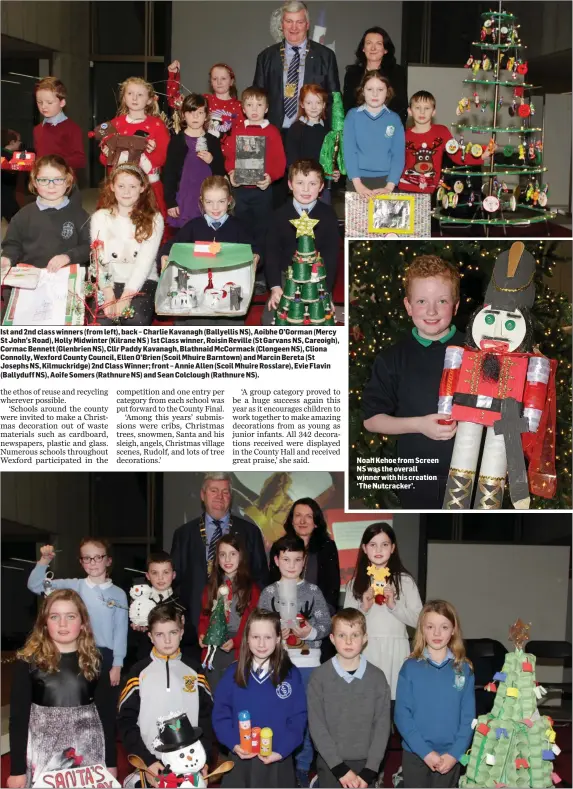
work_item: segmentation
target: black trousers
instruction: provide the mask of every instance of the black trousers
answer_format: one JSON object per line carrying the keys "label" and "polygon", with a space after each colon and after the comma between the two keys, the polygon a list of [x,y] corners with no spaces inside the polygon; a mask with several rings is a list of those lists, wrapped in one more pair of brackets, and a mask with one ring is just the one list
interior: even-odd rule
{"label": "black trousers", "polygon": [[404,784],[405,789],[423,789],[427,788],[438,789],[446,789],[458,786],[461,768],[459,762],[447,773],[443,775],[437,771],[433,771],[427,766],[425,762],[416,755],[403,749],[402,765]]}
{"label": "black trousers", "polygon": [[[155,313],[154,299],[157,286],[157,281],[146,280],[139,294],[131,299],[131,306],[134,310],[134,315],[130,318],[111,319],[106,316],[103,309],[99,309],[96,321],[97,325],[108,326],[120,325],[123,326],[148,326],[152,324]],[[116,299],[120,299],[124,289],[124,284],[119,283],[114,285],[114,292]]]}
{"label": "black trousers", "polygon": [[105,743],[106,765],[110,767],[116,767],[117,763],[116,744],[116,711],[119,699],[120,685],[116,686],[111,685],[109,673],[113,663],[113,651],[105,647],[98,647],[102,657],[100,676],[96,689],[94,701],[103,726]]}
{"label": "black trousers", "polygon": [[259,265],[259,272],[264,264],[264,249],[266,233],[273,211],[272,187],[262,190],[257,187],[235,187],[232,192],[236,203],[234,212],[235,216],[249,228],[253,238],[253,251],[261,256],[261,261]]}

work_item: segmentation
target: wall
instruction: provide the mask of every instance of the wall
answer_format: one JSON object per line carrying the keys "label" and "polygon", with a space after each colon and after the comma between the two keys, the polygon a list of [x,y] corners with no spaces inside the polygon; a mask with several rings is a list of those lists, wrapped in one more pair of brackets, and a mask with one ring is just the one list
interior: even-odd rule
{"label": "wall", "polygon": [[[239,92],[252,83],[258,52],[275,43],[269,32],[270,16],[280,5],[279,0],[255,2],[251,0],[235,2],[227,0],[212,2],[173,2],[171,57],[180,61],[182,84],[191,91],[203,92],[208,89],[208,70],[217,61],[227,62],[235,71]],[[327,46],[334,40],[341,85],[343,81],[345,66],[354,62],[354,52],[364,31],[370,27],[378,25],[387,30],[395,45],[398,61],[400,56],[402,2],[365,2],[361,0],[334,2],[312,2],[308,3],[311,21],[310,34],[320,15],[325,12],[327,32],[325,39]],[[219,21],[216,35],[202,34],[212,30],[215,15]]]}

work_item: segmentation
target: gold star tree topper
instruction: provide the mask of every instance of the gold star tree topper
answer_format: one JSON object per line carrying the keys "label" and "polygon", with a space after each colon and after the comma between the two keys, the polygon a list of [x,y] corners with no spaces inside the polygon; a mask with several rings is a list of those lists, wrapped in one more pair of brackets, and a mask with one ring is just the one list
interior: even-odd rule
{"label": "gold star tree topper", "polygon": [[320,221],[315,219],[310,219],[307,213],[303,212],[301,216],[297,219],[292,219],[288,221],[295,226],[297,231],[296,238],[303,236],[310,236],[314,238],[313,228]]}
{"label": "gold star tree topper", "polygon": [[519,617],[511,626],[509,632],[509,640],[515,644],[516,649],[521,650],[523,649],[523,645],[529,638],[529,632],[531,625],[523,622]]}

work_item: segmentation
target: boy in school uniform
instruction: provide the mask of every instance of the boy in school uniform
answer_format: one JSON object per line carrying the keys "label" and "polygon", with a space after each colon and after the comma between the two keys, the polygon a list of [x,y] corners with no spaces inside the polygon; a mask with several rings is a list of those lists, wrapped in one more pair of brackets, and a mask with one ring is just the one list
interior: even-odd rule
{"label": "boy in school uniform", "polygon": [[292,198],[274,212],[266,234],[265,247],[265,268],[271,295],[263,312],[262,325],[271,325],[274,314],[282,295],[285,275],[296,249],[296,228],[291,224],[291,219],[298,219],[305,211],[311,219],[319,220],[314,229],[316,251],[322,256],[326,272],[326,290],[331,293],[334,286],[340,249],[340,235],[337,218],[333,208],[318,199],[324,187],[325,176],[322,166],[314,160],[298,160],[289,167],[288,176],[288,185],[292,192]]}
{"label": "boy in school uniform", "polygon": [[420,468],[432,468],[428,476],[436,479],[414,480],[411,489],[399,489],[399,498],[403,509],[440,509],[444,497],[457,423],[444,424],[444,417],[438,413],[439,388],[446,350],[449,345],[464,345],[464,337],[451,322],[459,306],[459,273],[452,265],[434,255],[424,255],[416,258],[406,273],[404,306],[414,325],[410,334],[380,352],[375,359],[370,380],[364,390],[362,400],[365,430],[374,433],[397,436],[396,454],[401,459],[419,458],[431,460],[431,465]]}
{"label": "boy in school uniform", "polygon": [[[153,749],[153,741],[158,735],[157,719],[178,711],[186,713],[192,725],[202,729],[201,741],[207,754],[211,752],[212,740],[211,713],[213,705],[211,691],[207,680],[199,664],[189,657],[182,658],[180,646],[183,635],[183,616],[173,602],[158,604],[149,615],[149,638],[153,648],[148,656],[134,665],[123,683],[118,708],[118,728],[126,753],[138,755],[155,775],[162,769],[161,754]],[[206,764],[202,774],[207,774],[208,768]]]}
{"label": "boy in school uniform", "polygon": [[314,671],[309,683],[307,697],[310,733],[318,753],[317,761],[318,783],[321,789],[340,787],[354,787],[361,789],[374,785],[385,751],[391,728],[390,715],[390,689],[383,672],[368,661],[361,653],[367,641],[365,614],[355,609],[345,608],[333,616],[330,639],[336,650],[336,655]]}

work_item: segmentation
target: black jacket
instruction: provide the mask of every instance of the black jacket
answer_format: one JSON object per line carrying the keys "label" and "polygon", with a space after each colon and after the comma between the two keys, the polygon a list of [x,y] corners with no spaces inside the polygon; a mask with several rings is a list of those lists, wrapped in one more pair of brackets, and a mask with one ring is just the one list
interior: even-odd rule
{"label": "black jacket", "polygon": [[[395,94],[393,100],[388,104],[388,108],[400,115],[401,120],[405,126],[407,119],[408,97],[406,83],[406,73],[404,68],[396,63],[385,66],[383,61],[379,70],[382,75],[388,78]],[[364,73],[364,68],[356,63],[346,68],[343,91],[343,103],[345,114],[352,108],[356,106],[356,93]]]}
{"label": "black jacket", "polygon": [[[200,532],[200,518],[197,518],[179,527],[174,531],[171,553],[174,568],[177,574],[177,590],[180,601],[185,606],[194,627],[198,627],[200,614],[202,593],[208,579],[207,573],[206,550]],[[244,544],[249,558],[251,575],[254,582],[262,589],[268,584],[268,564],[261,532],[258,526],[232,514],[232,526],[231,533],[238,537]]]}
{"label": "black jacket", "polygon": [[[267,92],[269,101],[268,120],[280,129],[283,127],[284,111],[283,65],[280,51],[282,45],[278,43],[263,50],[258,56],[253,84]],[[328,48],[309,39],[307,41],[308,49],[304,66],[304,84],[318,84],[330,94],[341,91],[335,54]],[[329,96],[327,112],[327,128],[330,128],[330,112],[331,100]]]}
{"label": "black jacket", "polygon": [[[164,187],[164,194],[167,209],[177,207],[176,197],[188,149],[185,139],[185,133],[182,131],[170,139],[165,164],[163,168],[161,177]],[[211,134],[206,134],[208,152],[212,154],[213,160],[209,166],[213,175],[225,175],[224,159],[218,138]]]}
{"label": "black jacket", "polygon": [[[286,271],[297,248],[296,229],[289,220],[299,218],[291,197],[287,202],[273,213],[265,239],[265,267],[269,287],[281,286],[281,273]],[[341,244],[341,240],[336,215],[332,207],[318,201],[308,216],[320,222],[314,227],[315,245],[323,260],[326,271],[326,288],[331,294],[335,281]]]}

